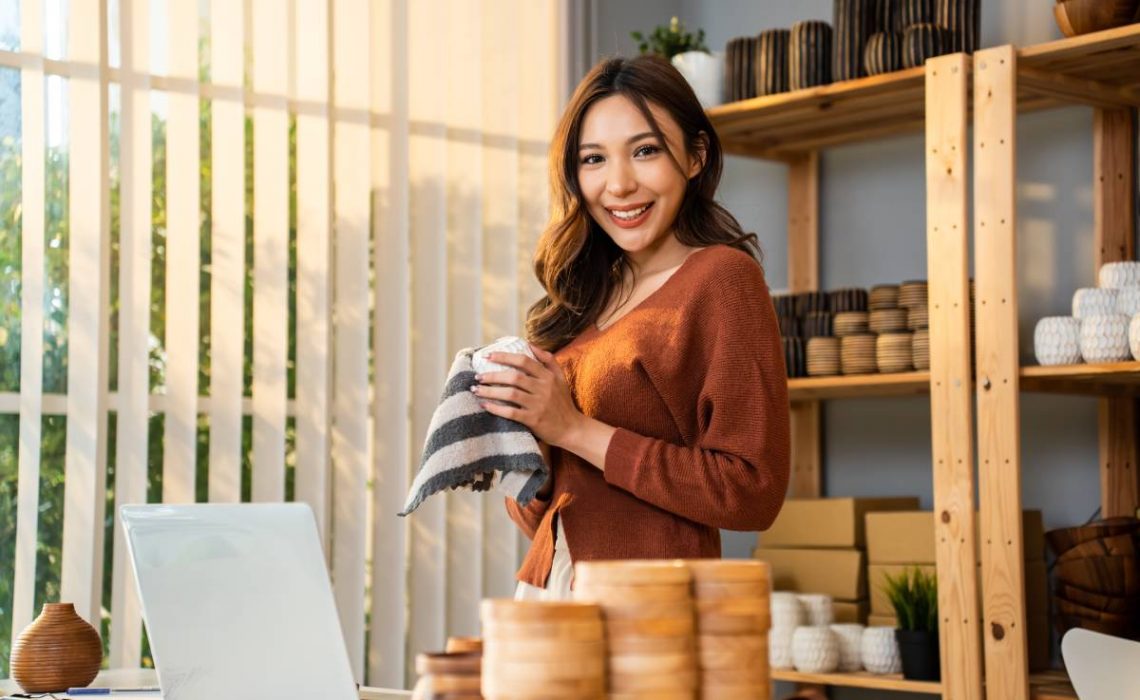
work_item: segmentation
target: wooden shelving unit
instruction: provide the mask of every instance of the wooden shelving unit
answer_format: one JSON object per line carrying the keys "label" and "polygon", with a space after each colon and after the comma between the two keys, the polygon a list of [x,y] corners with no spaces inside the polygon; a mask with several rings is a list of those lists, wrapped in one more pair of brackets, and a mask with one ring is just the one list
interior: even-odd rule
{"label": "wooden shelving unit", "polygon": [[[1015,166],[1016,114],[1077,104],[1094,107],[1094,192],[1096,263],[1133,258],[1135,138],[1134,113],[1140,102],[1140,24],[1020,49],[1009,46],[934,58],[925,67],[725,105],[708,111],[728,153],[783,162],[788,165],[788,289],[794,293],[819,289],[819,149],[925,131],[928,294],[930,302],[931,371],[789,380],[792,421],[792,497],[818,497],[821,492],[820,401],[840,398],[930,395],[933,475],[942,641],[942,684],[924,684],[863,674],[808,674],[773,672],[774,679],[799,683],[915,691],[960,700],[984,698],[1053,700],[1074,697],[1063,671],[1031,676],[1027,671],[1020,490],[1019,407],[1023,391],[1102,396],[1099,432],[1103,514],[1135,513],[1140,497],[1137,476],[1137,398],[1140,394],[1140,362],[1052,367],[1018,366]],[[971,231],[975,247],[976,334],[970,335],[968,255]],[[969,186],[974,188],[974,222],[967,220]],[[974,509],[980,509],[981,541],[974,536]],[[972,184],[967,177],[967,154],[974,159]],[[982,562],[982,590],[976,586],[975,568]],[[975,541],[992,543],[977,552]]]}

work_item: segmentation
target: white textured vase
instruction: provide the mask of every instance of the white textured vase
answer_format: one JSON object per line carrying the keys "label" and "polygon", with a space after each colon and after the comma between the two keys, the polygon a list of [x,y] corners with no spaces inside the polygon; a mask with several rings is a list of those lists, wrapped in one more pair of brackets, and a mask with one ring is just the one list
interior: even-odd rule
{"label": "white textured vase", "polygon": [[1118,290],[1117,300],[1115,309],[1116,313],[1122,314],[1130,317],[1140,313],[1140,286],[1135,286],[1131,287],[1125,287]]}
{"label": "white textured vase", "polygon": [[797,671],[804,673],[829,673],[834,671],[838,668],[839,660],[839,647],[837,638],[830,628],[826,626],[804,626],[796,629],[792,639],[794,665]]}
{"label": "white textured vase", "polygon": [[1129,330],[1129,336],[1130,348],[1133,359],[1140,360],[1140,313],[1131,318]]}
{"label": "white textured vase", "polygon": [[1130,261],[1109,262],[1101,266],[1098,281],[1100,286],[1106,288],[1120,288],[1140,285],[1140,262]]}
{"label": "white textured vase", "polygon": [[770,597],[771,624],[773,629],[784,629],[791,630],[804,624],[806,620],[803,607],[795,593],[787,592],[773,592]]}
{"label": "white textured vase", "polygon": [[787,670],[794,668],[792,641],[796,628],[780,628],[774,627],[769,630],[768,636],[769,644],[769,664],[772,669]]}
{"label": "white textured vase", "polygon": [[871,673],[880,674],[891,674],[901,672],[901,659],[893,627],[871,626],[864,629],[861,645],[861,655],[864,668]]}
{"label": "white textured vase", "polygon": [[1056,316],[1041,318],[1035,327],[1034,336],[1034,349],[1037,360],[1041,365],[1064,365],[1077,364],[1082,361],[1080,346],[1080,334],[1081,320],[1070,316]]}
{"label": "white textured vase", "polygon": [[805,618],[805,624],[811,626],[827,626],[834,622],[833,606],[831,597],[824,594],[806,593],[797,596],[804,610]]}
{"label": "white textured vase", "polygon": [[847,623],[845,624],[832,624],[831,629],[837,640],[839,652],[838,670],[844,672],[856,672],[862,670],[862,664],[861,645],[864,626],[860,624]]}
{"label": "white textured vase", "polygon": [[1085,361],[1091,363],[1124,361],[1130,359],[1129,336],[1129,317],[1118,314],[1108,314],[1088,317],[1081,321],[1081,353]]}
{"label": "white textured vase", "polygon": [[1072,315],[1080,320],[1093,316],[1110,314],[1115,313],[1118,290],[1113,288],[1081,288],[1074,293],[1072,301]]}
{"label": "white textured vase", "polygon": [[723,72],[724,59],[721,55],[699,51],[690,51],[674,55],[671,62],[685,78],[693,89],[702,106],[707,109],[723,103],[723,89],[724,85]]}

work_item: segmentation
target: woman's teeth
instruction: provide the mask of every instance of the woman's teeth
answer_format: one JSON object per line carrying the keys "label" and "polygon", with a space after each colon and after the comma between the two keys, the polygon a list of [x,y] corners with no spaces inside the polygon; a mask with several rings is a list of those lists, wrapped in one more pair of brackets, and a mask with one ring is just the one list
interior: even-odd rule
{"label": "woman's teeth", "polygon": [[642,214],[645,210],[649,208],[650,204],[648,204],[634,210],[622,211],[610,210],[611,213],[618,218],[626,220],[631,220],[635,219]]}

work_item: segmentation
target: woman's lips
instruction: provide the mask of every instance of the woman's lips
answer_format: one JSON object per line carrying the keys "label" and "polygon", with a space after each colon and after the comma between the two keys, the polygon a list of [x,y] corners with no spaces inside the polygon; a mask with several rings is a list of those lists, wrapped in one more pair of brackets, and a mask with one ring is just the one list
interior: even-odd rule
{"label": "woman's lips", "polygon": [[612,222],[619,227],[625,229],[629,229],[636,228],[646,221],[652,209],[653,202],[650,202],[639,215],[632,219],[622,218],[615,214],[614,211],[608,208],[606,210]]}

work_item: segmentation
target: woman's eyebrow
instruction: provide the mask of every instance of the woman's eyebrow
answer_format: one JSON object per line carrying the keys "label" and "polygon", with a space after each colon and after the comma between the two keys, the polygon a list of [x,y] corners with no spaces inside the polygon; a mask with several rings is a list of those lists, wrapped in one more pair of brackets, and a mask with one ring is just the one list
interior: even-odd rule
{"label": "woman's eyebrow", "polygon": [[[626,143],[630,144],[648,137],[657,137],[653,132],[643,132],[629,138]],[[580,145],[579,150],[594,149],[602,150],[602,146],[594,143],[584,143]]]}

